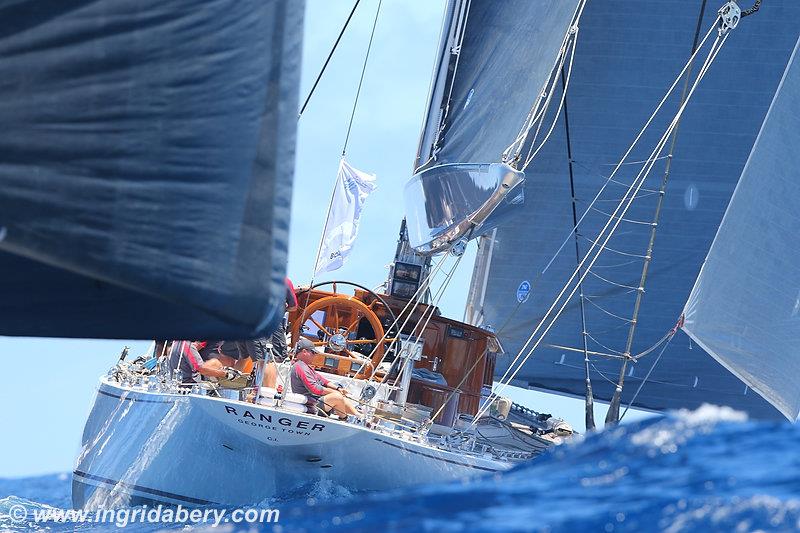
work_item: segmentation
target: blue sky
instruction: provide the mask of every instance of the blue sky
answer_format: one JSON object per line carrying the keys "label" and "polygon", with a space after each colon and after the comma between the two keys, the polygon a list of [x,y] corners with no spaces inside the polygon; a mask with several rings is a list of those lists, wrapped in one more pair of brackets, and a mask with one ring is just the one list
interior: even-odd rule
{"label": "blue sky", "polygon": [[[347,160],[358,169],[377,175],[378,190],[369,197],[363,215],[359,237],[345,267],[318,279],[346,279],[374,288],[385,279],[388,263],[392,260],[402,212],[401,191],[411,172],[426,104],[445,0],[384,0],[347,152]],[[4,363],[4,382],[0,390],[0,429],[0,478],[70,471],[78,449],[83,424],[91,405],[98,378],[112,366],[124,345],[131,346],[133,355],[147,350],[148,342],[135,341],[40,339],[0,337],[0,356]],[[288,272],[296,284],[308,284],[337,168],[378,0],[363,0],[299,125]],[[301,100],[306,94],[353,4],[351,0],[307,0]],[[583,431],[583,402],[529,391],[514,390],[509,396],[538,410],[560,415]],[[475,250],[472,244],[441,304],[444,314],[458,319],[462,317]],[[605,406],[595,405],[598,421],[604,416]]]}

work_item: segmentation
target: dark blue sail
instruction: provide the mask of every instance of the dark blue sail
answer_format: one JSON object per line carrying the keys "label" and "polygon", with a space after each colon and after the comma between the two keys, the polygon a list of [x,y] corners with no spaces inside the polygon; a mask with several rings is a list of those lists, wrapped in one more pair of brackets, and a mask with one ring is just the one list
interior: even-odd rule
{"label": "dark blue sail", "polygon": [[303,3],[274,0],[23,0],[0,2],[0,206],[0,335],[126,338],[245,338],[269,331],[282,314],[301,51]]}
{"label": "dark blue sail", "polygon": [[[583,299],[575,295],[559,321],[514,380],[517,385],[582,397],[585,391],[583,338],[590,352],[592,385],[596,399],[611,400],[634,317],[636,321],[630,355],[642,354],[654,346],[676,325],[761,127],[799,34],[800,4],[790,0],[766,2],[756,14],[743,19],[729,38],[688,106],[677,130],[674,147],[669,143],[650,176],[601,257],[582,285]],[[577,216],[585,211],[639,130],[688,59],[694,46],[712,25],[720,5],[704,1],[676,1],[588,2],[582,19],[566,108],[550,141],[526,171],[524,210],[511,222],[500,227],[491,248],[485,243],[473,283],[471,303],[479,322],[494,326],[508,353],[516,354],[593,242],[642,165],[625,164],[589,212],[577,233],[551,263],[552,258],[573,228],[573,189]],[[704,403],[729,405],[763,418],[780,416],[773,407],[679,330],[662,354],[663,343],[628,367],[621,403],[647,409],[694,408]],[[681,97],[681,84],[628,162],[645,159],[675,112]],[[663,207],[657,225],[651,261],[638,314],[633,312],[664,174],[668,174]],[[525,281],[533,287],[527,300],[514,298]],[[496,376],[501,377],[511,362],[511,357],[499,358]]]}

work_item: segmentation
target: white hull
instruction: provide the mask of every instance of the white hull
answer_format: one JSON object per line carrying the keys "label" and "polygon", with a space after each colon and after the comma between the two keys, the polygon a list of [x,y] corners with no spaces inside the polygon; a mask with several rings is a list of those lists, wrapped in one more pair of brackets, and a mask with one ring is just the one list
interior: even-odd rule
{"label": "white hull", "polygon": [[392,434],[317,416],[287,412],[274,408],[206,396],[171,394],[127,388],[103,379],[84,430],[82,448],[73,476],[73,505],[79,508],[111,507],[153,501],[187,505],[244,505],[303,491],[323,480],[358,491],[390,489],[405,486],[459,479],[508,469],[510,464],[493,459],[444,450]]}

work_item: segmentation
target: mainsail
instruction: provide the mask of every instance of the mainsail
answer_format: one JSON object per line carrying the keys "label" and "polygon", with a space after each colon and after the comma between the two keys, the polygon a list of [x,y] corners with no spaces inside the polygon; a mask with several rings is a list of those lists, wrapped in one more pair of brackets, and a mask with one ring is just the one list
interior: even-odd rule
{"label": "mainsail", "polygon": [[800,246],[800,184],[797,179],[800,174],[800,130],[798,123],[800,104],[800,60],[797,56],[799,40],[716,236],[686,306],[684,330],[712,356],[793,421],[800,415],[800,356],[796,345],[800,336],[800,264],[796,261]]}
{"label": "mainsail", "polygon": [[[583,339],[590,353],[592,383],[596,399],[612,399],[632,322],[637,321],[630,354],[641,354],[652,348],[675,326],[755,141],[798,36],[800,4],[787,0],[765,3],[757,15],[742,20],[702,82],[679,125],[670,156],[661,160],[582,286],[583,298],[576,297],[516,378],[515,385],[582,397],[585,391]],[[574,227],[573,204],[579,216],[586,210],[610,172],[688,58],[699,37],[713,24],[718,6],[706,1],[674,1],[628,3],[588,2],[581,19],[579,37],[565,108],[553,136],[526,173],[524,208],[497,229],[494,240],[483,242],[469,300],[475,322],[495,328],[508,353],[517,353],[585,252],[642,165],[626,164],[591,209],[572,242],[554,255]],[[679,331],[664,351],[656,367],[657,351],[641,358],[628,369],[621,403],[647,409],[694,408],[705,402],[730,405],[761,417],[779,417],[777,410],[684,334]],[[633,313],[660,188],[666,172],[669,178],[639,314]],[[646,158],[667,117],[658,119],[628,162]],[[501,376],[512,359],[499,357],[495,375]],[[679,91],[666,105],[677,108]]]}
{"label": "mainsail", "polygon": [[[464,220],[465,216],[480,209],[487,202],[491,202],[494,190],[514,189],[523,176],[506,165],[488,166],[493,163],[500,163],[505,150],[518,136],[532,106],[539,99],[552,72],[566,34],[575,16],[579,0],[450,0],[446,9],[440,52],[415,166],[415,176],[406,189],[406,199],[409,236],[414,247],[430,248],[431,240]],[[508,203],[519,203],[519,195],[511,194]],[[472,165],[465,169],[455,165],[463,164]],[[492,226],[484,224],[484,231]]]}
{"label": "mainsail", "polygon": [[14,0],[0,9],[0,230],[0,335],[128,338],[248,338],[271,329],[283,312],[283,304],[304,3],[278,0]]}

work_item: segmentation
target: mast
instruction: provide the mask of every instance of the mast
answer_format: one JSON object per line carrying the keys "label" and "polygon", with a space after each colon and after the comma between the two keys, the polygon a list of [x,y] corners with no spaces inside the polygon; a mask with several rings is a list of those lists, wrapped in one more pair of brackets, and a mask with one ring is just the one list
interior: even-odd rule
{"label": "mast", "polygon": [[489,236],[484,235],[480,237],[477,244],[478,248],[473,269],[473,273],[470,284],[464,316],[464,321],[470,324],[478,326],[483,325],[483,306],[487,289],[489,272],[491,264],[497,232],[496,227]]}

